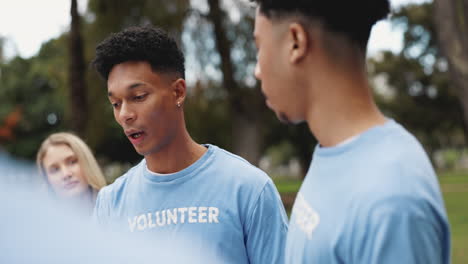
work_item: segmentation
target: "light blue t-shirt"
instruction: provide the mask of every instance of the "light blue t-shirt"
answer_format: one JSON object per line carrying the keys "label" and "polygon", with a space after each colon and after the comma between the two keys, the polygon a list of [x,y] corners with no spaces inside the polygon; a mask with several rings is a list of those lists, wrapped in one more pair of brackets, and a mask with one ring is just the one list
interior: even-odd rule
{"label": "light blue t-shirt", "polygon": [[98,195],[94,216],[101,225],[108,225],[134,233],[150,236],[156,240],[174,243],[174,254],[185,254],[177,248],[177,241],[189,241],[193,252],[198,252],[199,256],[207,256],[203,263],[263,263],[268,264],[284,262],[284,252],[287,230],[287,219],[282,202],[274,184],[266,174],[243,159],[213,145],[206,145],[209,149],[198,161],[181,171],[173,174],[155,175],[148,170],[144,160],[110,185],[102,189]]}
{"label": "light blue t-shirt", "polygon": [[311,166],[297,196],[292,212],[286,246],[286,264],[310,263],[385,264],[404,263],[437,264],[450,262],[450,232],[445,208],[436,176],[428,158],[418,141],[401,126],[390,119],[383,125],[371,128],[352,141],[335,147],[324,148],[317,146],[314,153]]}

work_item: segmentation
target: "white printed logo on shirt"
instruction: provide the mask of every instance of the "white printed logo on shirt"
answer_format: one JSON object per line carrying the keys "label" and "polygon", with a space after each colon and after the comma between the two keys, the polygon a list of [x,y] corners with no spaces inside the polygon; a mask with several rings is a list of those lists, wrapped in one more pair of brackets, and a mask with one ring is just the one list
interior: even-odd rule
{"label": "white printed logo on shirt", "polygon": [[130,231],[133,232],[136,230],[141,231],[149,228],[150,229],[157,227],[162,227],[168,225],[175,225],[187,223],[193,224],[194,223],[219,223],[219,209],[216,207],[187,207],[168,209],[151,213],[147,213],[128,218],[128,222]]}
{"label": "white printed logo on shirt", "polygon": [[312,234],[320,222],[320,218],[317,212],[310,206],[301,193],[298,193],[295,203],[293,211],[295,218],[295,223],[299,228],[301,230],[306,234],[309,241],[312,237]]}

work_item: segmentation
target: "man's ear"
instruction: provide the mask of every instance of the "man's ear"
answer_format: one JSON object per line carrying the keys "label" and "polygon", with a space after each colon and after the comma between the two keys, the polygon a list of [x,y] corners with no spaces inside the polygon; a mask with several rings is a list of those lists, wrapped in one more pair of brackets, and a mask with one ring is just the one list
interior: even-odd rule
{"label": "man's ear", "polygon": [[175,99],[175,102],[178,107],[181,107],[183,104],[185,100],[186,94],[186,83],[184,79],[180,78],[178,78],[173,82],[171,86],[173,90],[173,94]]}
{"label": "man's ear", "polygon": [[288,29],[288,33],[290,56],[290,62],[294,64],[300,61],[306,57],[307,53],[310,48],[310,39],[308,34],[302,24],[296,23],[291,23]]}

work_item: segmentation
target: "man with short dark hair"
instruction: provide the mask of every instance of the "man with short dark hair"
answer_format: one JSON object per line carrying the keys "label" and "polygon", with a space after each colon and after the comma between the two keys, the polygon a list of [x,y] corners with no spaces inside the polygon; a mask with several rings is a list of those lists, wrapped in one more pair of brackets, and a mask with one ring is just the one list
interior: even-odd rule
{"label": "man with short dark hair", "polygon": [[448,221],[436,175],[426,154],[417,139],[395,121],[384,116],[375,104],[366,74],[366,48],[372,26],[390,12],[388,0],[335,1],[331,0],[306,1],[302,0],[254,0],[258,5],[256,14],[254,35],[258,49],[258,61],[255,71],[256,77],[261,81],[267,104],[277,115],[280,120],[286,123],[297,123],[305,121],[319,142],[315,149],[311,165],[296,199],[291,216],[286,248],[286,263],[425,263],[450,263],[450,235]]}
{"label": "man with short dark hair", "polygon": [[95,210],[95,218],[102,224],[116,224],[122,229],[131,232],[148,234],[154,238],[165,241],[190,241],[193,250],[206,258],[206,264],[215,259],[219,263],[282,263],[287,227],[287,218],[278,193],[272,181],[266,174],[243,159],[213,145],[200,145],[191,138],[185,126],[183,106],[186,98],[186,86],[184,78],[184,58],[175,41],[162,30],[151,27],[133,27],[112,35],[97,46],[94,64],[97,70],[107,82],[109,100],[113,107],[114,116],[139,154],[145,156],[141,162],[99,193]]}

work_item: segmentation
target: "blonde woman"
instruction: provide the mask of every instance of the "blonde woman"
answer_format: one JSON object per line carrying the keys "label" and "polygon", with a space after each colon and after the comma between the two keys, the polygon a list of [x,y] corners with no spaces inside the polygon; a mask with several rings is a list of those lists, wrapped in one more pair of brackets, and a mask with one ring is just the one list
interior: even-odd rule
{"label": "blonde woman", "polygon": [[74,134],[61,132],[50,135],[42,144],[37,154],[37,165],[43,180],[48,190],[58,198],[62,200],[77,202],[91,213],[98,191],[106,185],[106,181],[96,160],[86,143]]}

